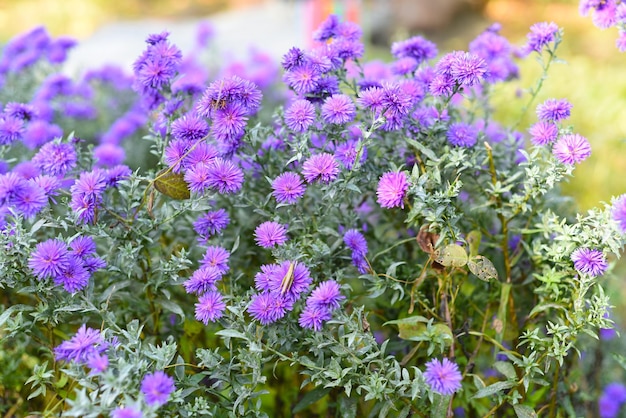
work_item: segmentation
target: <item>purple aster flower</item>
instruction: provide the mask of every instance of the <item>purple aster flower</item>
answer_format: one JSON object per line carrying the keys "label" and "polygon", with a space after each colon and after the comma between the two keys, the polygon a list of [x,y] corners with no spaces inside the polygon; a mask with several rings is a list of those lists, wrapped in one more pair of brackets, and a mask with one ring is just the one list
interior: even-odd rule
{"label": "purple aster flower", "polygon": [[429,90],[432,95],[436,97],[441,96],[447,96],[451,95],[454,91],[455,86],[455,82],[453,78],[441,74],[437,74],[432,80],[429,86]]}
{"label": "purple aster flower", "polygon": [[279,312],[276,311],[275,306],[281,303],[281,299],[285,299],[281,295],[273,293],[265,292],[253,296],[250,304],[247,309],[248,312],[252,317],[263,325],[267,325],[276,321],[282,317]]}
{"label": "purple aster flower", "polygon": [[621,404],[617,402],[608,395],[603,393],[598,399],[598,409],[600,418],[618,418],[621,407]]}
{"label": "purple aster flower", "polygon": [[376,116],[382,110],[384,106],[385,94],[382,87],[371,87],[361,91],[357,100],[357,104],[365,109],[372,110]]}
{"label": "purple aster flower", "polygon": [[353,120],[356,114],[356,108],[351,98],[344,94],[335,94],[325,100],[322,106],[322,116],[325,122],[331,124],[344,124]]}
{"label": "purple aster flower", "polygon": [[304,64],[304,51],[296,47],[292,47],[282,58],[281,65],[285,71],[289,71],[296,67],[298,67]]}
{"label": "purple aster flower", "polygon": [[184,179],[188,186],[190,191],[195,193],[202,194],[204,190],[208,188],[210,184],[210,171],[209,164],[199,163],[191,167],[187,170],[184,175]]}
{"label": "purple aster flower", "polygon": [[287,172],[278,176],[272,183],[273,195],[276,199],[278,203],[294,204],[300,198],[304,195],[306,189],[299,175],[292,172]]}
{"label": "purple aster flower", "polygon": [[561,163],[571,165],[582,162],[591,155],[591,147],[587,139],[578,134],[568,134],[560,137],[555,143],[552,151],[555,156]]}
{"label": "purple aster flower", "polygon": [[[343,165],[347,170],[351,170],[353,166],[356,161],[357,155],[357,147],[360,141],[356,140],[349,140],[336,146],[335,152],[335,156]],[[362,164],[366,161],[367,157],[367,148],[361,144],[361,155],[359,163]]]}
{"label": "purple aster flower", "polygon": [[73,254],[83,259],[88,256],[95,254],[96,250],[96,245],[92,237],[88,236],[77,236],[71,240],[69,244]]}
{"label": "purple aster flower", "polygon": [[456,146],[467,147],[471,147],[475,145],[477,141],[478,135],[478,129],[472,125],[466,124],[462,122],[458,122],[451,125],[450,126],[447,133],[447,138],[450,144]]}
{"label": "purple aster flower", "polygon": [[219,246],[211,246],[207,248],[207,249],[203,258],[200,263],[205,266],[212,266],[218,269],[222,274],[226,273],[229,269],[228,263],[230,255],[229,251]]}
{"label": "purple aster flower", "polygon": [[172,168],[172,172],[176,173],[180,172],[185,155],[189,150],[191,144],[189,141],[182,139],[176,139],[169,142],[164,152],[164,161],[168,166]]}
{"label": "purple aster flower", "polygon": [[317,86],[320,80],[321,76],[318,70],[311,65],[305,64],[293,68],[284,74],[284,80],[288,86],[294,90],[297,94],[302,95],[312,92]]}
{"label": "purple aster flower", "polygon": [[328,280],[319,284],[311,293],[306,302],[306,306],[309,306],[313,308],[317,307],[321,307],[331,311],[338,308],[340,305],[341,300],[346,299],[340,292],[340,286],[335,280]]}
{"label": "purple aster flower", "polygon": [[417,68],[418,64],[417,60],[411,57],[403,57],[395,61],[391,66],[391,73],[398,75],[405,75],[413,73]]}
{"label": "purple aster flower", "polygon": [[[620,29],[618,38],[616,40],[616,46],[620,52],[626,52],[626,31],[621,31]],[[623,7],[626,9],[626,6]],[[626,21],[626,18],[623,20]],[[623,2],[622,5],[624,4]]]}
{"label": "purple aster flower", "polygon": [[612,216],[613,220],[617,223],[620,230],[623,234],[626,234],[626,194],[623,194],[614,200],[612,207]]}
{"label": "purple aster flower", "polygon": [[222,273],[216,266],[205,265],[194,272],[190,278],[183,283],[183,285],[187,293],[194,294],[203,294],[209,291],[216,290],[216,284],[222,277]]}
{"label": "purple aster flower", "polygon": [[142,412],[138,409],[128,406],[126,407],[119,407],[112,411],[111,418],[143,418]]}
{"label": "purple aster flower", "polygon": [[145,400],[148,405],[153,405],[160,406],[166,404],[171,393],[175,390],[174,379],[169,376],[162,371],[157,371],[153,373],[145,375],[141,383],[141,391],[144,395]]}
{"label": "purple aster flower", "polygon": [[324,42],[336,36],[338,29],[341,24],[340,19],[336,14],[330,14],[320,25],[317,29],[313,34],[313,40],[320,42]]}
{"label": "purple aster flower", "polygon": [[102,170],[93,170],[95,171],[81,173],[80,177],[70,189],[72,195],[69,206],[77,215],[78,221],[84,223],[92,223],[95,219],[96,209],[102,199],[102,194],[107,185],[105,174]]}
{"label": "purple aster flower", "polygon": [[443,360],[433,359],[426,364],[426,369],[423,375],[426,382],[433,391],[445,396],[453,394],[461,389],[462,376],[457,365],[446,358],[443,358]]}
{"label": "purple aster flower", "polygon": [[6,115],[0,118],[0,145],[7,145],[22,138],[24,131],[24,125],[22,119],[15,117]]}
{"label": "purple aster flower", "polygon": [[316,115],[315,106],[307,100],[302,99],[298,99],[291,104],[285,111],[285,122],[288,128],[295,132],[304,132],[312,125],[315,120]]}
{"label": "purple aster flower", "polygon": [[558,126],[551,122],[540,121],[536,123],[530,127],[529,132],[531,136],[531,142],[535,145],[542,146],[547,145],[553,142],[557,139],[559,131]]}
{"label": "purple aster flower", "polygon": [[218,157],[212,160],[208,165],[208,186],[217,190],[221,193],[236,193],[241,189],[244,179],[244,175],[241,169],[230,160],[223,159]]}
{"label": "purple aster flower", "polygon": [[65,143],[58,143],[50,142],[43,145],[39,152],[33,157],[32,162],[43,171],[43,173],[52,175],[53,176],[63,176],[71,169],[75,166],[77,158],[75,150],[73,145]]}
{"label": "purple aster flower", "polygon": [[339,165],[333,155],[326,153],[318,154],[312,156],[304,162],[302,172],[305,179],[309,184],[315,181],[319,181],[325,183],[329,183],[337,178],[339,171]]}
{"label": "purple aster flower", "polygon": [[84,323],[77,331],[75,335],[69,340],[63,342],[55,348],[55,359],[68,362],[72,361],[85,364],[92,355],[101,353],[106,347],[101,331],[87,327]]}
{"label": "purple aster flower", "polygon": [[480,83],[481,80],[485,77],[487,68],[484,60],[477,55],[467,52],[461,52],[457,54],[454,54],[454,58],[451,64],[451,76],[461,85],[470,87]]}
{"label": "purple aster flower", "polygon": [[286,230],[284,226],[275,222],[268,221],[259,225],[255,230],[255,240],[259,246],[266,248],[283,245],[288,239],[286,234]]}
{"label": "purple aster flower", "polygon": [[13,102],[10,102],[5,105],[4,112],[6,115],[20,119],[24,121],[29,121],[33,119],[37,116],[37,112],[34,106],[29,104]]}
{"label": "purple aster flower", "polygon": [[329,309],[325,307],[321,306],[309,306],[307,305],[303,311],[302,311],[298,321],[301,327],[304,328],[312,329],[316,331],[320,331],[322,329],[324,322],[328,321],[331,317],[331,313]]}
{"label": "purple aster flower", "polygon": [[244,105],[238,102],[226,104],[225,107],[216,109],[213,114],[213,123],[211,127],[211,132],[216,139],[223,141],[228,141],[239,138],[245,133],[245,129],[248,117],[247,118],[248,111]]}
{"label": "purple aster flower", "polygon": [[18,174],[25,179],[31,179],[41,174],[41,172],[35,164],[30,161],[24,161],[19,163],[14,167],[12,171]]}
{"label": "purple aster flower", "polygon": [[238,76],[232,76],[217,80],[209,85],[196,105],[196,111],[202,116],[212,118],[214,111],[225,108],[230,104],[239,104],[243,106],[247,115],[254,114],[259,107],[262,99],[262,94],[255,84]]}
{"label": "purple aster flower", "polygon": [[216,147],[205,142],[201,141],[202,142],[196,142],[191,150],[183,160],[183,166],[188,167],[192,167],[197,164],[201,163],[208,164],[212,163],[214,159],[219,156],[219,152]]}
{"label": "purple aster flower", "polygon": [[262,270],[255,275],[255,288],[260,291],[270,291],[275,275],[279,275],[282,267],[278,264],[270,264],[268,265],[263,265],[259,268]]}
{"label": "purple aster flower", "polygon": [[312,281],[309,269],[302,263],[294,261],[283,261],[280,265],[280,269],[276,271],[276,273],[270,277],[270,292],[286,296],[289,299],[293,301],[299,299],[301,293],[308,289]]}
{"label": "purple aster flower", "polygon": [[362,255],[366,255],[368,251],[368,247],[367,242],[364,236],[360,232],[355,229],[350,229],[345,231],[343,240],[347,247],[354,253]]}
{"label": "purple aster flower", "polygon": [[105,171],[106,183],[107,187],[116,187],[120,181],[130,178],[132,171],[128,166],[124,165],[117,165],[110,168]]}
{"label": "purple aster flower", "polygon": [[60,274],[54,277],[54,281],[55,285],[62,285],[67,292],[73,294],[84,288],[89,283],[90,273],[84,266],[83,260],[79,257],[70,255],[68,258],[68,266],[62,270]]}
{"label": "purple aster flower", "polygon": [[568,99],[548,99],[540,105],[538,105],[536,110],[538,118],[542,121],[548,122],[552,121],[557,122],[569,118],[571,109],[572,109],[573,105],[566,100]]}
{"label": "purple aster flower", "polygon": [[433,58],[437,56],[438,52],[436,45],[432,42],[420,36],[415,36],[403,41],[393,43],[391,49],[393,56],[397,58],[410,57],[414,59],[419,63]]}
{"label": "purple aster flower", "polygon": [[221,233],[228,225],[230,221],[228,213],[223,209],[219,209],[216,211],[210,211],[200,217],[194,222],[193,227],[196,233],[200,236],[199,239],[200,242],[206,242],[209,237]]}
{"label": "purple aster flower", "polygon": [[499,24],[493,24],[471,42],[469,46],[469,51],[479,56],[485,60],[487,64],[487,70],[486,79],[490,82],[504,81],[518,76],[519,70],[513,59],[513,49],[508,40],[498,33],[501,28]]}
{"label": "purple aster flower", "polygon": [[51,277],[57,277],[61,275],[62,271],[68,268],[70,264],[70,258],[66,243],[57,239],[50,239],[38,244],[31,254],[28,264],[35,275],[39,280]]}
{"label": "purple aster flower", "polygon": [[527,37],[528,40],[526,48],[528,52],[532,51],[541,52],[544,47],[555,40],[559,31],[558,25],[553,22],[543,22],[534,24],[530,27],[530,31]]}
{"label": "purple aster flower", "polygon": [[121,164],[125,160],[126,156],[125,151],[122,147],[114,144],[107,143],[103,143],[95,147],[93,151],[94,158],[97,166],[105,166],[110,167]]}
{"label": "purple aster flower", "polygon": [[26,219],[31,219],[45,207],[48,202],[48,198],[44,190],[35,183],[36,182],[28,181],[24,183],[24,187],[20,187],[15,193],[13,201],[13,204],[18,211],[23,214]]}
{"label": "purple aster flower", "polygon": [[108,368],[109,361],[108,357],[104,354],[94,353],[87,359],[87,365],[91,370],[91,374],[95,374],[104,372]]}
{"label": "purple aster flower", "polygon": [[187,114],[175,120],[172,124],[172,134],[175,138],[194,142],[195,141],[203,138],[208,134],[209,130],[208,124],[195,113]]}
{"label": "purple aster flower", "polygon": [[58,194],[57,190],[61,187],[61,183],[57,177],[46,175],[40,175],[31,180],[34,183],[41,188],[48,197],[52,196],[56,196]]}
{"label": "purple aster flower", "polygon": [[626,387],[623,383],[616,382],[609,383],[604,389],[602,393],[608,396],[616,402],[622,405],[626,400]]}
{"label": "purple aster flower", "polygon": [[359,253],[353,251],[352,256],[352,262],[359,272],[359,273],[364,274],[371,270],[370,269],[369,265],[365,256]]}
{"label": "purple aster flower", "polygon": [[388,172],[382,176],[379,182],[377,190],[377,201],[382,207],[387,208],[399,207],[404,208],[404,201],[409,185],[408,179],[405,172]]}
{"label": "purple aster flower", "polygon": [[609,267],[605,256],[602,251],[586,248],[577,248],[571,255],[570,257],[574,264],[575,269],[581,273],[595,277],[603,275]]}
{"label": "purple aster flower", "polygon": [[217,291],[212,290],[199,297],[199,302],[195,304],[195,318],[207,325],[209,321],[214,322],[221,318],[226,307],[221,294]]}
{"label": "purple aster flower", "polygon": [[83,259],[83,265],[87,272],[91,274],[92,273],[98,270],[105,268],[107,265],[106,260],[105,262],[102,258],[95,256],[90,256],[92,257],[87,257]]}

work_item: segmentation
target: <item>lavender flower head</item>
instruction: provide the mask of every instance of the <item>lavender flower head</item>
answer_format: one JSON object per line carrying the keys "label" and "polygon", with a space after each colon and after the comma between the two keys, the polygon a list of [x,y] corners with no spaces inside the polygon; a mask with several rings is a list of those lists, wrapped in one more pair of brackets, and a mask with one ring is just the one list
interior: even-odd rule
{"label": "lavender flower head", "polygon": [[617,223],[620,230],[623,234],[626,234],[626,194],[624,194],[615,199],[612,206],[612,216],[613,220]]}
{"label": "lavender flower head", "polygon": [[33,162],[44,174],[48,174],[54,176],[63,176],[71,169],[75,166],[77,158],[73,145],[65,143],[61,143],[47,142],[32,159]]}
{"label": "lavender flower head", "polygon": [[552,121],[554,122],[558,122],[563,120],[569,118],[571,110],[573,106],[567,99],[547,99],[545,102],[537,106],[537,115],[540,121],[548,122]]}
{"label": "lavender flower head", "polygon": [[112,411],[111,418],[142,418],[143,416],[142,412],[138,409],[128,406],[124,407],[119,407]]}
{"label": "lavender flower head", "polygon": [[524,50],[528,53],[535,51],[540,53],[544,47],[556,40],[559,32],[559,28],[557,24],[553,22],[542,22],[534,24],[530,27],[530,31],[527,36],[528,40]]}
{"label": "lavender flower head", "polygon": [[531,142],[535,145],[542,146],[547,145],[553,143],[557,139],[559,131],[558,126],[551,122],[541,121],[534,124],[530,127],[529,132],[531,136]]}
{"label": "lavender flower head", "polygon": [[175,390],[174,379],[169,376],[162,371],[157,371],[153,373],[145,375],[141,383],[141,391],[144,395],[145,400],[148,405],[153,405],[160,406],[166,404],[171,393]]}
{"label": "lavender flower head", "polygon": [[290,172],[286,172],[275,178],[272,183],[273,195],[276,199],[278,203],[293,204],[304,195],[306,188],[298,174]]}
{"label": "lavender flower head", "polygon": [[319,332],[322,328],[323,324],[331,318],[331,313],[329,309],[325,307],[317,306],[313,306],[307,305],[303,311],[302,311],[298,321],[300,326],[303,328],[307,328],[312,329]]}
{"label": "lavender flower head", "polygon": [[407,174],[404,172],[388,172],[382,176],[379,182],[377,190],[377,202],[384,208],[390,208],[399,207],[404,208],[404,201],[409,185]]}
{"label": "lavender flower head", "polygon": [[72,361],[85,364],[92,355],[96,354],[100,354],[105,350],[107,346],[100,330],[89,328],[84,324],[77,330],[75,335],[69,340],[63,342],[55,348],[55,356],[57,360],[63,360],[68,362]]}
{"label": "lavender flower head", "polygon": [[471,147],[475,145],[477,141],[478,137],[478,129],[472,125],[466,124],[462,122],[458,122],[451,125],[450,126],[447,132],[447,138],[450,144],[455,146],[466,147]]}
{"label": "lavender flower head", "polygon": [[66,243],[57,239],[51,239],[38,244],[30,257],[28,262],[29,266],[37,278],[41,280],[47,278],[60,276],[65,269],[69,267],[69,254]]}
{"label": "lavender flower head", "polygon": [[205,242],[212,236],[221,233],[228,225],[230,221],[228,213],[223,209],[219,209],[215,211],[210,211],[199,217],[193,224],[194,231],[199,235],[199,242]]}
{"label": "lavender flower head", "polygon": [[266,248],[283,245],[288,240],[285,227],[277,222],[268,221],[259,225],[255,230],[255,240],[259,246]]}
{"label": "lavender flower head", "polygon": [[212,290],[199,297],[199,302],[195,304],[195,318],[207,325],[209,321],[214,322],[221,318],[226,307],[222,295],[218,291]]}
{"label": "lavender flower head", "polygon": [[577,248],[571,255],[570,257],[574,264],[575,269],[580,272],[595,277],[600,276],[605,273],[608,268],[608,264],[605,256],[602,251],[586,248]]}
{"label": "lavender flower head", "polygon": [[433,391],[443,395],[451,395],[461,389],[462,376],[457,365],[446,358],[443,358],[443,360],[433,359],[426,364],[426,369],[423,375],[427,384]]}
{"label": "lavender flower head", "polygon": [[339,165],[333,155],[326,153],[313,155],[304,162],[302,173],[306,181],[310,183],[317,181],[324,183],[329,183],[337,178],[339,171]]}
{"label": "lavender flower head", "polygon": [[316,115],[315,106],[307,100],[303,99],[298,99],[291,104],[285,111],[285,124],[293,131],[299,133],[306,131],[311,126],[315,120]]}
{"label": "lavender flower head", "polygon": [[336,94],[328,98],[327,98],[322,106],[322,116],[325,122],[331,124],[344,124],[353,120],[356,115],[356,109],[355,105],[350,97],[344,94]]}
{"label": "lavender flower head", "polygon": [[307,306],[316,307],[321,307],[330,310],[338,309],[341,300],[345,299],[345,296],[341,295],[339,284],[333,280],[328,280],[319,284],[313,291],[306,301]]}
{"label": "lavender flower head", "polygon": [[591,155],[591,147],[587,139],[578,134],[567,134],[559,138],[553,146],[553,153],[557,159],[563,164],[572,165],[583,162],[585,160]]}
{"label": "lavender flower head", "polygon": [[416,36],[400,42],[395,42],[392,44],[391,51],[392,55],[397,58],[410,57],[416,60],[418,64],[437,56],[438,52],[436,45],[432,42],[420,36]]}

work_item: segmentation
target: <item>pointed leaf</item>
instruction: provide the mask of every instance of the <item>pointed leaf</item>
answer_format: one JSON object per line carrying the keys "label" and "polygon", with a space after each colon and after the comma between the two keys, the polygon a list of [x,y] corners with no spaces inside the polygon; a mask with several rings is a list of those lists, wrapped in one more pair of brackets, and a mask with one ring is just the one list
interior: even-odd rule
{"label": "pointed leaf", "polygon": [[518,418],[537,418],[538,416],[536,412],[530,407],[525,405],[517,404],[512,406]]}
{"label": "pointed leaf", "polygon": [[470,257],[474,257],[478,255],[482,236],[481,232],[477,230],[473,230],[467,234],[466,238],[469,248]]}
{"label": "pointed leaf", "polygon": [[164,169],[158,173],[154,181],[154,187],[161,193],[174,199],[181,200],[190,199],[190,191],[188,185],[185,181],[182,173],[167,172],[168,169]]}
{"label": "pointed leaf", "polygon": [[516,384],[511,381],[500,381],[493,384],[483,388],[477,391],[477,393],[472,398],[475,399],[486,397],[495,394],[504,390],[512,388]]}
{"label": "pointed leaf", "polygon": [[498,274],[496,269],[492,262],[488,259],[483,256],[479,255],[469,260],[468,263],[469,270],[474,274],[480,279],[484,281],[487,281],[498,278]]}
{"label": "pointed leaf", "polygon": [[462,267],[467,263],[468,259],[467,254],[464,248],[456,244],[450,244],[443,248],[444,249],[437,250],[436,255],[435,261],[444,266],[449,267]]}
{"label": "pointed leaf", "polygon": [[303,411],[326,396],[331,390],[331,388],[317,387],[311,391],[307,392],[302,398],[292,411],[293,414]]}

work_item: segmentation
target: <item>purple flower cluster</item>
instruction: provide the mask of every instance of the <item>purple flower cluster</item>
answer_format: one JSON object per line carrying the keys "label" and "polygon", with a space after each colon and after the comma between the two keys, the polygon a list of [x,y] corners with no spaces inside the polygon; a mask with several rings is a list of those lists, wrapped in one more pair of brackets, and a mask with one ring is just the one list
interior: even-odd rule
{"label": "purple flower cluster", "polygon": [[229,269],[228,263],[230,254],[227,250],[219,246],[209,246],[200,262],[200,268],[194,271],[191,277],[183,283],[187,293],[199,295],[199,300],[195,307],[195,316],[197,320],[201,321],[206,325],[209,321],[214,322],[221,318],[226,307],[223,301],[223,296],[217,290],[216,283],[221,280],[223,276]]}
{"label": "purple flower cluster", "polygon": [[527,42],[522,49],[522,54],[528,54],[534,51],[540,53],[546,48],[551,49],[550,44],[555,44],[560,41],[561,36],[559,26],[553,22],[542,22],[534,24],[530,27],[530,31],[527,36]]}
{"label": "purple flower cluster", "polygon": [[278,264],[263,265],[255,277],[255,287],[260,292],[254,295],[247,309],[252,317],[264,325],[273,323],[284,317],[289,311],[293,310],[295,302],[300,299],[302,293],[309,289],[312,281],[309,270],[303,263],[288,260]]}
{"label": "purple flower cluster", "polygon": [[23,216],[28,219],[32,219],[48,205],[49,198],[52,199],[57,193],[60,186],[60,182],[56,177],[35,173],[35,177],[26,178],[14,171],[4,174],[0,174],[0,227],[4,226],[6,214],[12,212]]}
{"label": "purple flower cluster", "polygon": [[474,39],[469,46],[469,52],[478,56],[484,60],[487,66],[485,77],[486,81],[492,83],[510,80],[519,76],[519,69],[513,60],[514,49],[508,41],[508,40],[499,34],[501,27],[499,24],[494,24]]}
{"label": "purple flower cluster", "polygon": [[230,221],[228,213],[223,209],[219,209],[215,211],[209,211],[196,220],[193,225],[194,231],[199,235],[198,240],[201,243],[206,244],[209,238],[217,234],[220,234],[228,225]]}
{"label": "purple flower cluster", "polygon": [[108,357],[104,353],[112,344],[105,340],[101,332],[98,330],[87,327],[84,323],[71,339],[63,342],[54,349],[56,361],[74,362],[78,364],[85,365],[91,369],[93,373],[99,373],[104,371],[108,366]]}
{"label": "purple flower cluster", "polygon": [[404,200],[409,187],[408,175],[403,171],[400,172],[390,172],[383,174],[379,182],[377,190],[377,202],[384,208],[390,208],[399,207],[404,208]]}
{"label": "purple flower cluster", "polygon": [[598,408],[601,418],[615,418],[619,416],[622,405],[626,402],[626,386],[618,382],[614,382],[606,385],[598,401]]}
{"label": "purple flower cluster", "polygon": [[586,16],[591,13],[593,24],[600,28],[605,29],[614,26],[618,28],[618,37],[616,41],[616,45],[619,51],[626,52],[626,2],[618,0],[581,0],[579,4],[579,10],[582,16]]}
{"label": "purple flower cluster", "polygon": [[366,256],[368,252],[368,247],[366,239],[360,232],[355,229],[350,229],[345,231],[343,239],[345,244],[352,252],[351,256],[353,264],[361,274],[367,273],[370,269]]}
{"label": "purple flower cluster", "polygon": [[575,269],[581,273],[595,277],[603,275],[608,268],[608,264],[605,256],[602,251],[588,248],[578,248],[569,256],[574,264]]}
{"label": "purple flower cluster", "polygon": [[175,390],[174,379],[166,374],[165,372],[159,370],[159,371],[145,375],[141,383],[141,392],[143,393],[145,401],[148,405],[161,406],[167,403],[172,392]]}
{"label": "purple flower cluster", "polygon": [[93,272],[106,267],[106,262],[101,258],[97,256],[95,243],[91,237],[83,236],[77,236],[68,245],[60,239],[50,239],[38,244],[28,260],[28,265],[37,279],[41,280],[52,278],[56,286],[61,284],[68,293],[75,293],[84,288],[88,283]]}
{"label": "purple flower cluster", "polygon": [[299,324],[304,328],[314,329],[316,331],[320,331],[324,322],[330,319],[332,315],[332,311],[339,308],[341,300],[345,299],[345,296],[341,295],[339,284],[333,280],[329,280],[321,283],[312,291],[311,295],[307,298],[305,308],[301,313],[299,319]]}
{"label": "purple flower cluster", "polygon": [[170,87],[170,85],[177,74],[182,58],[182,53],[176,46],[169,43],[168,39],[169,33],[163,31],[162,33],[150,35],[145,42],[149,45],[133,64],[133,68],[135,76],[134,88],[141,94],[144,105],[151,110],[155,109],[166,100],[164,94]]}
{"label": "purple flower cluster", "polygon": [[436,73],[430,84],[430,93],[434,96],[449,96],[456,92],[459,88],[468,88],[478,85],[487,75],[487,65],[484,59],[478,55],[473,53],[460,51],[454,51],[443,56],[437,64],[435,69]]}
{"label": "purple flower cluster", "polygon": [[444,357],[443,360],[433,359],[426,363],[426,369],[423,374],[423,375],[428,386],[435,392],[444,395],[444,396],[451,395],[461,389],[462,376],[460,372],[457,364]]}

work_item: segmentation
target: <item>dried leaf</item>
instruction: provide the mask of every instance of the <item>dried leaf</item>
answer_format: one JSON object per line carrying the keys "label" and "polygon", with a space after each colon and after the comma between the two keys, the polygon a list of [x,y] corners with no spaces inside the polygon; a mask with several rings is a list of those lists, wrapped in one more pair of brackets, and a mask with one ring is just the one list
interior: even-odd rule
{"label": "dried leaf", "polygon": [[498,274],[496,269],[492,262],[488,259],[483,256],[478,255],[469,260],[468,263],[469,270],[474,274],[480,279],[484,281],[487,281],[498,278]]}
{"label": "dried leaf", "polygon": [[181,200],[190,199],[190,191],[188,185],[185,181],[182,173],[166,172],[167,168],[159,172],[154,182],[154,187],[161,193],[174,199]]}

